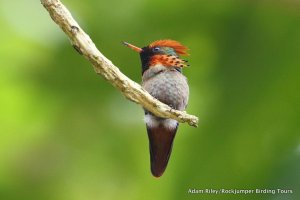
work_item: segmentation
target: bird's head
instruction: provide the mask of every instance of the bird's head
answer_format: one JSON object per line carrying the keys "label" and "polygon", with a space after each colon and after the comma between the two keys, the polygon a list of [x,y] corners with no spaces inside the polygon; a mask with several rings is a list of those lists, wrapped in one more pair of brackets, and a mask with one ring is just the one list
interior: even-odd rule
{"label": "bird's head", "polygon": [[172,67],[180,69],[183,67],[189,66],[186,60],[179,59],[179,55],[188,55],[187,52],[188,48],[184,46],[180,43],[176,41],[167,39],[169,40],[159,40],[152,43],[145,47],[141,48],[135,46],[126,42],[123,42],[123,44],[132,49],[140,54],[140,56],[142,64],[142,74],[149,68],[159,64],[164,66],[167,67]]}

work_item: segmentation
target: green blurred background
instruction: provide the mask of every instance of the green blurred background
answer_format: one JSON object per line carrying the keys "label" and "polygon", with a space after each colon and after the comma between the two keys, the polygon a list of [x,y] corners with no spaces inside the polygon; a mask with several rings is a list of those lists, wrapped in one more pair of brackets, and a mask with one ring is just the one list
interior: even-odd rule
{"label": "green blurred background", "polygon": [[[60,200],[113,199],[135,200],[146,199],[258,199],[279,200],[300,199],[300,8],[299,0],[189,0],[166,1],[158,0],[129,0],[125,1],[109,0],[63,1],[100,50],[131,79],[140,82],[140,62],[137,54],[121,45],[121,41],[127,41],[138,46],[145,46],[154,40],[171,38],[179,41],[189,47],[191,56],[187,58],[192,66],[183,70],[189,80],[191,96],[187,111],[200,117],[199,128],[193,128],[185,124],[181,125],[176,138],[170,162],[165,174],[159,180],[150,175],[148,143],[141,107],[127,100],[115,89],[102,78],[96,75],[88,62],[76,53],[61,30],[56,26],[38,0],[0,0],[0,154],[0,199]],[[292,189],[294,194],[224,195],[188,194],[188,188],[203,189],[207,188],[248,189]]]}

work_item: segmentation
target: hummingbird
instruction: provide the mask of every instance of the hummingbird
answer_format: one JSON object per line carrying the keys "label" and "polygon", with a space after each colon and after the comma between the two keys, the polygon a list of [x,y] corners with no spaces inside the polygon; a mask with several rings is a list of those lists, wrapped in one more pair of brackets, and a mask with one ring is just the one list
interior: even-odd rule
{"label": "hummingbird", "polygon": [[[186,78],[182,73],[182,69],[188,66],[187,61],[180,58],[179,55],[188,55],[187,52],[188,48],[184,46],[180,43],[174,40],[166,39],[168,40],[158,40],[142,48],[140,48],[126,42],[122,43],[140,54],[142,73],[142,87],[155,98],[173,108],[181,111],[185,110],[188,102],[189,94],[189,86]],[[146,109],[144,109],[145,114],[144,119],[146,126],[149,141],[150,157],[151,171],[153,176],[158,178],[158,177],[162,176],[166,168],[171,154],[173,143],[179,124],[176,120],[157,117]]]}

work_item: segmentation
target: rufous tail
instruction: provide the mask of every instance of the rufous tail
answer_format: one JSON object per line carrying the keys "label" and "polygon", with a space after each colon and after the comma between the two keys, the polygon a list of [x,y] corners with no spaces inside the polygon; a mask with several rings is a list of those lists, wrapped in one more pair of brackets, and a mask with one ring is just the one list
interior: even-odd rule
{"label": "rufous tail", "polygon": [[173,141],[177,132],[178,124],[177,125],[177,126],[170,128],[172,127],[165,127],[161,125],[157,127],[147,127],[148,136],[149,140],[150,155],[151,167],[151,171],[153,175],[153,176],[158,177],[162,176],[167,166],[172,149]]}

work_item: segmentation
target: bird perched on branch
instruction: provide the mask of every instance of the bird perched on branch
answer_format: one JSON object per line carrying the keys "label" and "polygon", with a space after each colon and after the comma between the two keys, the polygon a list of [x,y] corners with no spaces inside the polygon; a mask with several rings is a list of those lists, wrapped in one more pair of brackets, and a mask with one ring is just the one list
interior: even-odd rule
{"label": "bird perched on branch", "polygon": [[[179,55],[188,55],[187,52],[188,48],[176,41],[172,40],[158,40],[145,47],[140,48],[126,42],[123,44],[139,53],[142,65],[142,87],[157,99],[175,109],[180,110],[185,110],[188,102],[189,92],[189,88],[186,77],[182,73],[182,68],[188,66],[187,61],[179,58]],[[164,172],[167,166],[172,149],[173,141],[178,128],[178,121],[171,119],[166,119],[155,116],[149,111],[145,110],[145,121],[149,140],[151,171],[154,177],[160,177]]]}

